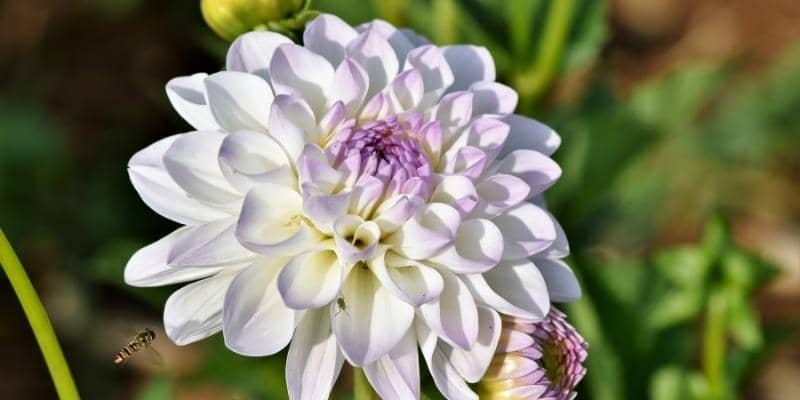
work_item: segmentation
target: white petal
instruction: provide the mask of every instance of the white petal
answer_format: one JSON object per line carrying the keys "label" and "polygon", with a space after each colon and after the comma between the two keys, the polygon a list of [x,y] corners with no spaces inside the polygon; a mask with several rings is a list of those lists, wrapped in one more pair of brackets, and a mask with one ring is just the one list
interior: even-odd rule
{"label": "white petal", "polygon": [[218,124],[227,131],[246,130],[265,131],[269,115],[269,108],[274,96],[272,90],[267,82],[255,75],[241,72],[222,71],[205,78],[208,104]]}
{"label": "white petal", "polygon": [[256,32],[248,32],[238,37],[230,46],[226,58],[226,70],[233,71],[245,72],[257,75],[261,77],[268,82],[270,81],[269,72],[269,68],[272,57],[279,44],[292,43],[290,39],[277,33],[264,31],[258,31]]}
{"label": "white petal", "polygon": [[236,220],[233,216],[221,220],[198,226],[183,235],[173,243],[168,254],[167,262],[170,267],[212,267],[244,262],[252,259],[255,255],[240,245],[234,234]]}
{"label": "white petal", "polygon": [[171,79],[166,86],[167,95],[173,107],[191,126],[198,130],[213,130],[220,129],[213,116],[209,107],[206,102],[204,80],[208,75],[204,73],[198,73],[190,76],[184,76]]}
{"label": "white petal", "polygon": [[163,155],[178,138],[185,135],[175,135],[159,141],[138,152],[130,159],[128,171],[131,182],[145,203],[152,209],[161,215],[171,220],[188,225],[195,225],[215,220],[229,216],[224,210],[202,203],[191,197],[179,186],[175,182],[167,172],[163,162]]}
{"label": "white petal", "polygon": [[494,82],[484,82],[473,83],[468,90],[474,94],[473,114],[477,115],[484,114],[511,114],[515,109],[518,102],[518,95],[514,89],[500,83]]}
{"label": "white petal", "polygon": [[281,266],[285,263],[286,258],[276,258],[270,259],[262,258],[239,273],[231,283],[225,296],[223,308],[223,333],[226,346],[237,353],[249,356],[264,356],[273,354],[284,348],[290,342],[295,326],[295,312],[284,305],[276,286],[277,276]]}
{"label": "white petal", "polygon": [[320,234],[311,227],[303,220],[302,199],[298,193],[286,187],[272,184],[264,184],[249,191],[244,201],[238,223],[236,235],[242,245],[253,251],[269,255],[292,255],[319,247],[321,239]]}
{"label": "white petal", "polygon": [[444,96],[439,103],[436,109],[436,119],[442,122],[442,126],[456,128],[464,126],[470,121],[473,114],[472,108],[473,106],[473,95],[471,92],[460,91],[450,93]]}
{"label": "white petal", "polygon": [[367,73],[359,63],[349,58],[345,58],[343,62],[337,67],[332,85],[332,89],[329,98],[329,102],[333,103],[340,101],[344,104],[348,115],[353,117],[362,104],[369,88],[369,79]]}
{"label": "white petal", "polygon": [[369,29],[361,34],[347,46],[347,53],[348,57],[352,58],[362,66],[369,76],[369,89],[366,97],[370,99],[373,95],[386,87],[390,81],[397,73],[399,69],[399,62],[393,48],[389,44],[375,29]]}
{"label": "white petal", "polygon": [[478,273],[486,271],[496,266],[501,259],[504,247],[503,236],[499,228],[489,220],[481,219],[471,219],[462,222],[457,231],[453,245],[446,249],[441,253],[428,259],[441,267],[460,273]]}
{"label": "white petal", "polygon": [[329,398],[330,392],[339,375],[345,359],[339,349],[336,338],[331,329],[330,315],[327,308],[323,308],[306,312],[296,329],[295,334],[290,344],[286,362],[286,380],[289,398],[293,400],[316,400]]}
{"label": "white petal", "polygon": [[453,242],[456,231],[461,221],[458,211],[450,206],[440,203],[434,203],[422,207],[398,230],[383,242],[391,244],[397,252],[411,259],[424,259],[432,256],[440,252]]}
{"label": "white petal", "polygon": [[168,298],[164,307],[164,327],[167,334],[172,341],[179,345],[184,345],[198,341],[217,333],[222,329],[222,310],[224,297],[229,285],[240,269],[231,268],[223,271],[216,275],[184,286],[176,291]]}
{"label": "white petal", "polygon": [[376,211],[376,215],[373,219],[378,225],[383,235],[391,234],[401,227],[415,212],[420,207],[420,202],[414,198],[410,198],[405,195],[400,195],[383,202],[380,208]]}
{"label": "white petal", "polygon": [[434,269],[416,261],[410,260],[391,251],[387,251],[384,255],[379,255],[371,260],[369,266],[384,286],[395,296],[416,307],[437,300],[443,289],[443,280],[440,274]]}
{"label": "white petal", "polygon": [[406,334],[400,342],[388,353],[373,363],[363,367],[366,377],[382,400],[397,400],[418,399],[420,395],[420,381],[416,334],[413,329],[408,329]]}
{"label": "white petal", "polygon": [[561,169],[557,163],[547,156],[537,151],[521,149],[510,153],[498,164],[496,172],[514,175],[522,179],[530,188],[530,192],[529,197],[537,195],[543,192],[555,183],[561,175]]}
{"label": "white petal", "polygon": [[316,143],[318,131],[314,113],[308,104],[300,98],[292,95],[278,95],[272,105],[268,127],[269,133],[285,150],[290,160],[297,160],[307,143]]}
{"label": "white petal", "polygon": [[437,301],[422,305],[418,309],[428,327],[442,339],[452,345],[468,350],[476,342],[478,333],[478,314],[475,302],[466,285],[457,278],[453,273],[443,270],[439,270],[444,282],[443,289]]}
{"label": "white petal", "polygon": [[324,113],[324,108],[327,103],[327,96],[334,78],[334,69],[325,58],[301,46],[290,44],[285,44],[278,47],[273,57],[270,67],[271,78],[276,94],[294,94],[304,99],[314,111],[316,116],[321,117]]}
{"label": "white petal", "polygon": [[306,48],[325,57],[333,66],[338,66],[345,56],[345,48],[347,44],[356,38],[359,34],[354,29],[338,17],[330,14],[322,14],[307,24],[306,28],[303,35],[303,43]]}
{"label": "white petal", "polygon": [[477,178],[484,172],[487,161],[487,155],[481,150],[472,146],[465,146],[458,148],[453,145],[454,152],[450,151],[442,157],[440,165],[444,164],[441,173],[461,175],[471,180]]}
{"label": "white petal", "polygon": [[350,193],[345,193],[334,195],[314,195],[307,192],[304,193],[303,208],[305,215],[313,222],[314,226],[322,232],[329,235],[333,234],[334,230],[334,224],[337,219],[347,214],[348,206],[350,202]]}
{"label": "white petal", "polygon": [[483,47],[468,45],[456,45],[443,48],[444,54],[452,70],[455,77],[453,85],[450,87],[450,91],[467,90],[474,82],[491,81],[495,81],[495,68],[493,59],[487,49]]}
{"label": "white petal", "polygon": [[562,258],[566,257],[571,253],[566,235],[562,227],[552,214],[548,213],[556,229],[556,238],[550,246],[536,254],[537,257],[556,258]]}
{"label": "white petal", "polygon": [[437,388],[448,400],[478,400],[478,395],[472,391],[454,367],[449,362],[441,347],[436,335],[422,323],[416,322],[415,327],[422,354],[425,359],[432,377]]}
{"label": "white petal", "polygon": [[160,286],[199,279],[212,275],[219,271],[224,267],[176,268],[167,266],[167,259],[170,251],[175,243],[193,232],[197,227],[182,227],[161,239],[136,251],[125,266],[124,277],[125,283],[132,286],[143,287]]}
{"label": "white petal", "polygon": [[278,278],[278,288],[287,306],[294,309],[318,308],[331,302],[336,296],[340,288],[342,272],[342,268],[335,252],[328,250],[304,253],[295,257],[282,269]]}
{"label": "white petal", "polygon": [[510,126],[510,132],[502,152],[503,155],[519,149],[528,149],[537,151],[546,155],[551,155],[557,150],[561,143],[561,139],[557,133],[551,128],[533,119],[515,114],[511,114],[500,117],[501,120]]}
{"label": "white petal", "polygon": [[472,293],[478,300],[501,313],[517,317],[536,320],[544,318],[549,311],[550,301],[546,284],[541,274],[534,264],[525,259],[503,263],[483,274],[465,275],[465,281],[469,286]]}
{"label": "white petal", "polygon": [[537,253],[549,247],[556,238],[556,228],[547,212],[531,203],[524,203],[494,218],[493,221],[503,233],[505,244],[503,259],[510,260],[524,258]]}
{"label": "white petal", "polygon": [[502,329],[502,323],[499,314],[493,310],[487,308],[479,307],[478,312],[479,330],[477,339],[472,348],[468,350],[452,347],[443,343],[439,343],[443,348],[444,353],[452,365],[467,382],[473,383],[477,382],[482,378],[489,366],[495,353]]}
{"label": "white petal", "polygon": [[[489,177],[476,186],[476,192],[478,193],[480,200],[474,212],[475,215],[486,216],[494,216],[502,213],[509,209],[518,205],[525,200],[530,192],[530,189],[524,181],[512,175],[502,174],[497,174]],[[508,253],[509,249],[504,251]]]}
{"label": "white petal", "polygon": [[238,131],[225,136],[219,151],[219,166],[226,179],[241,193],[245,193],[253,187],[263,183],[270,183],[292,187],[296,187],[297,179],[281,146],[272,138],[262,133],[251,131]]}
{"label": "white petal", "polygon": [[569,302],[578,300],[581,296],[581,290],[580,285],[573,271],[567,264],[560,260],[543,258],[536,258],[533,261],[541,273],[546,283],[551,302]]}
{"label": "white petal", "polygon": [[[414,316],[414,307],[392,296],[366,266],[357,266],[350,272],[342,289],[342,296],[331,308],[334,331],[346,358],[356,367],[372,363],[395,347],[410,327]],[[345,307],[343,310],[338,309],[343,303]]]}
{"label": "white petal", "polygon": [[334,239],[337,246],[337,253],[342,261],[350,264],[370,259],[374,253],[381,236],[380,229],[376,223],[372,221],[365,221],[360,216],[352,215],[345,215],[337,219],[334,225]]}
{"label": "white petal", "polygon": [[411,41],[407,35],[387,22],[379,19],[376,19],[369,23],[361,25],[357,28],[358,32],[363,32],[368,30],[372,30],[380,34],[383,38],[387,40],[394,50],[398,60],[401,61],[405,59],[408,52],[416,46]]}
{"label": "white petal", "polygon": [[423,81],[419,71],[415,69],[411,69],[401,73],[396,76],[389,87],[388,97],[390,101],[392,112],[397,113],[414,109],[419,105],[423,95]]}
{"label": "white petal", "polygon": [[222,173],[217,160],[220,148],[225,135],[218,131],[199,131],[183,135],[176,139],[164,154],[163,161],[165,168],[174,181],[190,195],[203,202],[215,204],[228,208],[234,213],[237,207],[234,203],[238,204],[242,196],[229,184]]}
{"label": "white petal", "polygon": [[416,48],[409,52],[405,61],[404,69],[409,69],[413,68],[420,71],[424,82],[424,89],[426,93],[435,93],[440,95],[452,84],[454,79],[452,71],[441,49],[432,45],[427,45]]}
{"label": "white petal", "polygon": [[469,178],[459,175],[450,175],[448,176],[441,176],[439,181],[431,196],[430,202],[437,202],[451,205],[462,215],[467,215],[474,209],[478,202],[478,195],[472,182]]}

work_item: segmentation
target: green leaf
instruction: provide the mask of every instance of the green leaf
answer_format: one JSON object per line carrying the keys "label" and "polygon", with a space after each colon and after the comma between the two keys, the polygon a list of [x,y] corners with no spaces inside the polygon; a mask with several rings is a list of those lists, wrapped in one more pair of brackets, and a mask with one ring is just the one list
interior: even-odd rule
{"label": "green leaf", "polygon": [[173,392],[172,384],[165,376],[157,376],[151,379],[150,379],[146,386],[140,391],[136,397],[137,400],[167,400],[173,398],[172,392]]}
{"label": "green leaf", "polygon": [[607,14],[608,3],[601,1],[588,1],[586,0],[581,2],[580,8],[577,13],[567,47],[565,51],[563,65],[563,69],[568,72],[594,63],[600,54],[602,48],[608,37]]}

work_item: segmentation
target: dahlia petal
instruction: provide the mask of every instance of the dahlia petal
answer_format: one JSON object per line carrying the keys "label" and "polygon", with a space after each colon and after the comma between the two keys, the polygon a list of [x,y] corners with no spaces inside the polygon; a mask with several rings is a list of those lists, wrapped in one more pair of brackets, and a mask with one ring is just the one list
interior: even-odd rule
{"label": "dahlia petal", "polygon": [[401,341],[412,324],[414,316],[414,308],[391,294],[366,267],[356,266],[349,274],[342,288],[341,297],[331,308],[333,328],[342,350],[349,362],[355,366],[371,364],[390,351]]}
{"label": "dahlia petal", "polygon": [[474,82],[491,81],[495,81],[495,67],[493,59],[486,48],[470,45],[455,45],[443,47],[444,55],[453,72],[455,79],[449,91],[467,90]]}
{"label": "dahlia petal", "polygon": [[417,47],[425,45],[430,44],[430,41],[425,37],[419,34],[413,30],[408,28],[402,28],[398,30],[407,38],[407,40],[411,43],[413,47]]}
{"label": "dahlia petal", "polygon": [[556,238],[556,228],[548,213],[539,207],[530,203],[523,203],[518,206],[494,218],[493,221],[502,231],[505,240],[504,260],[510,260],[524,258],[535,254],[549,247]]}
{"label": "dahlia petal", "polygon": [[281,145],[288,155],[289,159],[296,160],[300,155],[307,143],[318,143],[320,138],[316,137],[318,133],[314,112],[308,104],[302,99],[293,95],[278,95],[272,105],[268,127],[270,135]]}
{"label": "dahlia petal", "polygon": [[537,195],[543,192],[555,183],[561,175],[561,169],[557,163],[547,156],[537,151],[531,150],[522,149],[511,152],[497,165],[497,171],[501,173],[516,175],[527,183],[531,190],[529,197]]}
{"label": "dahlia petal", "polygon": [[388,101],[383,93],[377,93],[368,100],[362,108],[359,115],[359,119],[367,121],[370,120],[379,120],[386,116],[388,112]]}
{"label": "dahlia petal", "polygon": [[434,203],[420,207],[414,215],[393,234],[384,241],[389,244],[400,254],[415,260],[428,258],[438,253],[451,244],[461,220],[457,210],[447,205],[440,203]]}
{"label": "dahlia petal", "polygon": [[329,398],[331,390],[339,375],[344,362],[344,358],[339,348],[336,338],[331,329],[331,320],[327,308],[307,311],[300,322],[289,347],[286,363],[286,380],[289,398],[293,400],[313,400]]}
{"label": "dahlia petal", "polygon": [[188,123],[197,130],[215,130],[220,128],[215,120],[207,103],[206,98],[204,80],[208,75],[204,73],[198,73],[190,76],[183,76],[174,78],[167,82],[166,89],[167,95],[173,107],[181,116]]}
{"label": "dahlia petal", "polygon": [[371,215],[374,210],[377,203],[381,200],[384,189],[384,183],[379,179],[370,175],[362,175],[355,184],[351,193],[349,211],[354,214],[358,214],[367,216]]}
{"label": "dahlia petal", "polygon": [[566,257],[570,254],[570,250],[567,238],[562,226],[559,223],[552,214],[548,213],[556,229],[556,238],[550,246],[535,255],[538,257],[555,258],[562,258]]}
{"label": "dahlia petal", "polygon": [[537,258],[532,260],[541,273],[545,281],[552,302],[569,302],[578,300],[581,296],[581,290],[580,285],[573,271],[567,264],[560,260],[543,258]]}
{"label": "dahlia petal", "polygon": [[419,105],[423,95],[423,81],[420,72],[415,69],[409,69],[397,75],[394,79],[389,88],[389,98],[392,105],[391,112],[398,113],[414,109]]}
{"label": "dahlia petal", "polygon": [[442,161],[444,167],[442,172],[447,173],[460,175],[472,179],[478,178],[484,172],[487,161],[487,155],[481,150],[472,146],[463,146],[452,152],[447,153],[443,156]]}
{"label": "dahlia petal", "polygon": [[496,119],[487,117],[480,117],[473,120],[466,131],[467,145],[475,147],[482,150],[486,155],[488,163],[494,160],[501,150],[509,134],[510,127],[506,124]]}
{"label": "dahlia petal", "polygon": [[420,378],[416,335],[412,329],[408,329],[404,337],[391,351],[374,362],[363,367],[366,377],[381,399],[388,400],[395,400],[418,399],[420,395]]}
{"label": "dahlia petal", "polygon": [[313,188],[315,193],[330,194],[340,185],[343,178],[343,173],[330,166],[327,156],[323,152],[317,145],[311,144],[307,144],[304,148],[297,160],[297,167],[301,188]]}
{"label": "dahlia petal", "polygon": [[502,323],[498,313],[488,308],[480,307],[478,309],[479,332],[476,341],[470,350],[466,350],[449,346],[443,343],[439,345],[443,347],[443,352],[450,363],[467,382],[474,383],[480,380],[486,372],[491,362],[498,344],[502,328]]}
{"label": "dahlia petal", "polygon": [[384,201],[382,207],[377,211],[377,215],[372,219],[379,225],[382,234],[387,235],[397,231],[408,219],[412,217],[420,205],[419,201],[415,201],[404,195],[396,196],[396,200],[391,199]]}
{"label": "dahlia petal", "polygon": [[218,131],[200,131],[182,135],[176,139],[163,155],[163,163],[167,171],[174,181],[190,195],[202,202],[222,205],[229,205],[233,212],[238,207],[231,203],[237,203],[241,200],[241,196],[228,182],[225,178],[217,163],[209,163],[208,160],[216,160],[225,134]]}
{"label": "dahlia petal", "polygon": [[478,400],[478,395],[472,391],[458,372],[449,362],[445,354],[442,352],[437,336],[422,323],[415,323],[416,332],[422,353],[435,384],[440,393],[449,400]]}
{"label": "dahlia petal", "polygon": [[357,62],[350,58],[345,58],[337,68],[335,74],[330,95],[330,102],[335,102],[339,101],[343,102],[347,111],[347,115],[351,116],[355,114],[364,101],[369,87],[369,77],[363,67]]}
{"label": "dahlia petal", "polygon": [[185,225],[195,225],[231,216],[225,211],[204,203],[202,203],[191,197],[177,184],[167,172],[163,162],[163,155],[177,139],[184,135],[174,135],[161,140],[136,153],[129,161],[128,173],[134,187],[144,202],[152,209],[166,218]]}
{"label": "dahlia petal", "polygon": [[340,287],[340,278],[342,274],[342,267],[335,252],[328,250],[304,253],[295,257],[284,266],[278,277],[277,286],[287,307],[299,310],[322,307],[335,299]]}
{"label": "dahlia petal", "polygon": [[508,330],[503,330],[496,351],[499,353],[509,353],[524,349],[533,346],[535,342],[534,338],[528,333],[512,329],[506,329]]}
{"label": "dahlia petal", "polygon": [[395,296],[416,307],[437,300],[443,289],[443,280],[440,274],[434,269],[416,261],[410,260],[391,251],[387,251],[384,255],[378,255],[369,262],[370,267],[382,284]]}
{"label": "dahlia petal", "polygon": [[[525,200],[528,196],[530,189],[526,183],[513,175],[497,174],[487,178],[476,186],[476,190],[480,200],[473,213],[475,215],[492,217],[502,213],[509,209],[518,205]],[[508,253],[509,249],[504,251]]]}
{"label": "dahlia petal", "polygon": [[302,220],[302,199],[300,195],[287,187],[271,184],[264,184],[251,190],[245,198],[239,218],[236,235],[243,246],[253,251],[268,255],[293,255],[305,251],[320,247],[322,238],[320,234]]}
{"label": "dahlia petal", "polygon": [[173,243],[167,257],[167,264],[171,267],[206,267],[223,266],[235,263],[240,263],[252,259],[255,255],[240,245],[234,234],[236,220],[234,216],[224,219],[197,226],[182,236]]}
{"label": "dahlia petal", "polygon": [[276,285],[277,277],[280,269],[286,262],[286,258],[262,258],[240,272],[231,283],[226,293],[223,305],[223,333],[226,346],[234,352],[248,356],[264,356],[276,353],[288,345],[294,332],[297,312],[285,306]]}
{"label": "dahlia petal", "polygon": [[516,91],[509,87],[498,82],[486,81],[473,83],[468,90],[474,94],[473,113],[477,115],[486,114],[511,114],[516,108],[518,101],[518,95]]}
{"label": "dahlia petal", "polygon": [[167,258],[174,243],[193,232],[198,228],[189,226],[180,228],[159,240],[136,251],[131,257],[126,265],[124,272],[124,280],[126,284],[139,287],[147,287],[168,285],[176,283],[190,281],[206,277],[215,274],[224,267],[175,268],[167,266]]}
{"label": "dahlia petal", "polygon": [[292,170],[291,165],[280,145],[272,138],[262,133],[251,131],[238,131],[225,136],[219,151],[219,166],[227,181],[241,193],[245,193],[255,186],[264,183],[270,183],[292,187],[297,187],[297,178]]}
{"label": "dahlia petal", "polygon": [[557,133],[551,128],[533,119],[515,114],[509,114],[499,118],[510,126],[510,132],[501,155],[504,155],[519,149],[529,149],[534,150],[549,156],[557,150],[561,143],[561,139]]}
{"label": "dahlia petal", "polygon": [[255,32],[248,32],[238,37],[231,45],[228,50],[226,57],[226,70],[233,71],[245,72],[260,76],[267,82],[270,82],[269,72],[270,62],[275,51],[280,44],[293,43],[290,39],[280,34],[274,32],[260,31]]}
{"label": "dahlia petal", "polygon": [[348,206],[350,202],[350,194],[346,193],[334,195],[316,195],[305,193],[303,201],[303,210],[305,215],[313,222],[315,227],[325,234],[332,234],[334,231],[334,224],[337,219],[347,214]]}
{"label": "dahlia petal", "polygon": [[229,132],[240,130],[253,130],[265,133],[269,114],[270,105],[274,97],[272,90],[267,82],[255,75],[241,72],[229,71],[222,71],[209,76],[204,80],[206,89],[207,102],[214,117],[220,127]]}
{"label": "dahlia petal", "polygon": [[355,29],[359,32],[364,32],[368,30],[372,30],[376,32],[382,37],[387,40],[394,50],[398,60],[402,62],[406,57],[409,51],[416,47],[411,41],[408,36],[387,22],[379,19],[377,19],[365,24],[360,25]]}
{"label": "dahlia petal", "polygon": [[462,216],[470,213],[474,208],[478,201],[478,195],[472,182],[469,178],[459,175],[440,176],[440,181],[432,193],[430,201],[452,205]]}
{"label": "dahlia petal", "polygon": [[303,43],[306,48],[324,57],[334,66],[338,66],[345,57],[345,48],[347,44],[356,38],[359,34],[353,28],[338,17],[330,14],[323,14],[308,23],[303,34]]}
{"label": "dahlia petal", "polygon": [[270,66],[271,79],[276,94],[293,94],[305,100],[317,116],[321,117],[324,113],[327,102],[327,97],[334,79],[334,69],[325,58],[305,48],[294,44],[283,44],[278,47],[273,56]]}
{"label": "dahlia petal", "polygon": [[380,237],[380,230],[377,224],[372,221],[365,221],[360,216],[352,215],[345,215],[337,219],[334,225],[334,239],[337,246],[339,258],[343,261],[350,264],[370,259],[374,253]]}
{"label": "dahlia petal", "polygon": [[465,282],[469,287],[471,292],[480,302],[489,306],[501,313],[521,318],[537,320],[545,317],[550,310],[550,300],[545,282],[541,274],[534,264],[527,260],[522,259],[503,263],[489,271],[482,274],[465,275]]}
{"label": "dahlia petal", "polygon": [[458,273],[472,274],[486,271],[496,266],[501,259],[504,247],[503,236],[499,228],[489,220],[483,219],[464,220],[459,227],[452,246],[446,249],[441,253],[429,258],[431,262]]}
{"label": "dahlia petal", "polygon": [[442,97],[436,109],[436,120],[441,121],[444,127],[458,128],[466,125],[470,120],[473,114],[472,108],[473,104],[473,93],[464,91],[456,91],[448,94]]}
{"label": "dahlia petal", "polygon": [[173,293],[167,300],[164,307],[164,328],[169,338],[177,345],[186,345],[206,338],[222,330],[222,310],[224,297],[228,287],[240,269],[227,269],[215,275],[184,286]]}
{"label": "dahlia petal", "polygon": [[466,285],[457,278],[455,274],[440,268],[439,272],[443,279],[443,289],[439,297],[436,301],[419,306],[418,310],[428,327],[443,340],[452,345],[465,349],[470,349],[477,340],[478,332],[478,312],[475,302]]}
{"label": "dahlia petal", "polygon": [[367,94],[368,99],[381,90],[385,88],[390,81],[397,73],[399,69],[399,62],[393,48],[375,29],[369,29],[362,33],[347,46],[347,55],[359,63],[364,69],[369,77],[369,88]]}
{"label": "dahlia petal", "polygon": [[441,49],[435,46],[429,45],[425,45],[411,50],[406,57],[404,67],[406,69],[416,69],[420,71],[423,80],[425,93],[434,93],[439,96],[452,85],[454,79],[452,71]]}

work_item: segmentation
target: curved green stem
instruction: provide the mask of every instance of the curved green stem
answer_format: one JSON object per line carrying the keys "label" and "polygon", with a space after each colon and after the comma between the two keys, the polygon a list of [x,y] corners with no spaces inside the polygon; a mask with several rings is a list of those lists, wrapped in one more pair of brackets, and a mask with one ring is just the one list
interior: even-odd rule
{"label": "curved green stem", "polygon": [[52,326],[43,305],[23,267],[12,247],[1,228],[0,230],[0,263],[12,286],[20,302],[41,350],[53,381],[58,395],[61,400],[79,399],[79,395],[71,374]]}
{"label": "curved green stem", "polygon": [[353,367],[353,390],[354,400],[374,400],[377,398],[374,393],[369,382],[366,377],[362,369],[360,368]]}
{"label": "curved green stem", "polygon": [[543,30],[541,42],[532,65],[514,77],[514,86],[520,93],[522,102],[533,102],[542,94],[556,74],[571,26],[574,14],[575,0],[555,0],[549,6],[548,13]]}

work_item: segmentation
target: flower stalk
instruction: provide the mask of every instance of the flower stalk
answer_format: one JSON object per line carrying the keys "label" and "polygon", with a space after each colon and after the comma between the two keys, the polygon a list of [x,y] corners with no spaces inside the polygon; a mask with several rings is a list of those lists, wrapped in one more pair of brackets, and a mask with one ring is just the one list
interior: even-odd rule
{"label": "flower stalk", "polygon": [[2,230],[0,228],[0,263],[14,290],[20,302],[33,331],[35,337],[43,355],[59,398],[65,400],[80,399],[79,394],[51,323],[44,307],[20,261]]}

